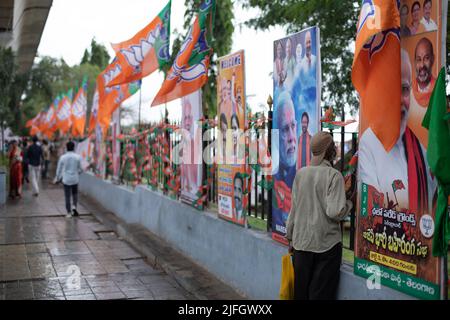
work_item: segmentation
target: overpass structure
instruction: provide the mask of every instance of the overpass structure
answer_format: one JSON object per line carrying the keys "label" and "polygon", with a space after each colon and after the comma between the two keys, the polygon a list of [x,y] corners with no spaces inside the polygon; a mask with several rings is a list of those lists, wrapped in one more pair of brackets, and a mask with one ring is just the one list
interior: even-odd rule
{"label": "overpass structure", "polygon": [[12,48],[16,55],[16,60],[20,73],[24,73],[31,69],[37,51],[53,0],[0,0],[0,46]]}

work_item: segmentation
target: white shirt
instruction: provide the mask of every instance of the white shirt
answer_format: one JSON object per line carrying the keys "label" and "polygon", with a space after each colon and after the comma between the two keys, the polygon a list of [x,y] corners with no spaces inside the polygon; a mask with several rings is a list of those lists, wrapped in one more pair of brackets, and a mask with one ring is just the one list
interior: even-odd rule
{"label": "white shirt", "polygon": [[424,27],[425,29],[425,31],[434,31],[438,29],[438,28],[435,22],[430,18],[430,20],[428,21],[423,17],[420,22]]}
{"label": "white shirt", "polygon": [[[359,173],[358,180],[359,184],[364,183],[373,186],[380,192],[384,194],[384,206],[387,207],[388,203],[386,195],[395,203],[398,201],[398,208],[409,208],[408,181],[408,168],[404,145],[401,136],[393,148],[387,153],[382,144],[371,129],[369,127],[363,134],[360,140],[359,152],[358,153]],[[436,189],[436,183],[431,177],[429,170],[427,172],[430,210],[432,207],[432,200],[434,192]],[[394,193],[392,185],[395,180],[400,180],[403,182],[405,189],[399,190]],[[426,166],[428,170],[425,150],[421,145]]]}
{"label": "white shirt", "polygon": [[62,156],[61,157],[58,162],[57,168],[56,179],[62,181],[64,185],[75,185],[79,183],[79,174],[83,172],[81,164],[81,156],[73,152],[69,151]]}

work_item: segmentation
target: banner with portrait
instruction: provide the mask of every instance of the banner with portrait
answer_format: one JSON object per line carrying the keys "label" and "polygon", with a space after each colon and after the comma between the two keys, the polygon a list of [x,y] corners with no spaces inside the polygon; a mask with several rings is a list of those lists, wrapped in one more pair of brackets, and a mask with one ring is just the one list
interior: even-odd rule
{"label": "banner with portrait", "polygon": [[119,182],[120,166],[121,159],[120,150],[120,142],[118,139],[121,133],[120,118],[120,108],[116,108],[118,109],[112,114],[112,120],[111,124],[112,132],[111,130],[112,138],[112,149],[111,151],[112,155],[113,181]]}
{"label": "banner with portrait", "polygon": [[202,116],[202,90],[197,91],[181,99],[182,110],[181,137],[180,145],[178,149],[180,162],[181,182],[181,201],[191,204],[203,195],[202,182],[203,173],[202,156],[202,127],[199,121]]}
{"label": "banner with portrait", "polygon": [[286,221],[291,207],[291,191],[296,171],[301,168],[309,165],[312,157],[310,147],[311,137],[320,130],[321,67],[320,62],[320,36],[318,27],[312,27],[274,42],[273,97],[273,128],[277,134],[272,135],[272,153],[274,186],[272,204],[272,234],[274,240],[287,244],[285,237],[286,233]]}
{"label": "banner with portrait", "polygon": [[99,123],[97,123],[95,129],[95,133],[94,156],[94,160],[95,172],[98,177],[105,178],[106,168],[106,147],[103,134],[103,129]]}
{"label": "banner with portrait", "polygon": [[218,105],[218,129],[217,150],[218,172],[218,199],[219,217],[240,225],[245,225],[247,212],[248,198],[245,191],[247,187],[245,152],[245,133],[246,127],[245,102],[245,75],[244,50],[222,57],[218,59],[217,93]]}
{"label": "banner with portrait", "polygon": [[93,156],[94,146],[89,137],[84,140],[80,142],[77,144],[75,152],[79,155],[81,156],[81,162],[82,168],[85,172],[88,169],[91,164],[92,158]]}
{"label": "banner with portrait", "polygon": [[[432,0],[401,0],[400,5],[401,26],[400,31],[401,55],[401,65],[391,67],[401,69],[401,105],[400,134],[397,143],[387,152],[370,127],[360,128],[359,151],[359,173],[358,177],[359,205],[357,212],[357,225],[354,272],[362,277],[370,277],[375,273],[379,277],[382,284],[421,299],[440,299],[442,295],[442,259],[432,256],[432,243],[435,226],[435,216],[437,193],[437,182],[431,173],[427,161],[428,131],[421,126],[439,70],[444,64],[442,43],[446,36],[446,31],[442,29],[443,7],[444,1]],[[395,120],[385,117],[385,125],[389,126]]]}

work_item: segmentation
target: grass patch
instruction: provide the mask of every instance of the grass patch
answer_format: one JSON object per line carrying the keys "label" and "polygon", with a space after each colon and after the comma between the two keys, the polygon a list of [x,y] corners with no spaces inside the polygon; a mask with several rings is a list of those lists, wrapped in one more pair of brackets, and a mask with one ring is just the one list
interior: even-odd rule
{"label": "grass patch", "polygon": [[9,161],[7,156],[2,154],[0,154],[0,167],[4,167],[4,168],[6,171],[9,165]]}
{"label": "grass patch", "polygon": [[256,218],[252,216],[247,216],[248,223],[251,229],[254,229],[262,231],[267,231],[267,221],[259,218]]}
{"label": "grass patch", "polygon": [[5,192],[9,192],[9,161],[8,156],[1,153],[0,154],[0,170],[2,170],[5,172],[6,176],[6,186],[5,184],[6,189]]}

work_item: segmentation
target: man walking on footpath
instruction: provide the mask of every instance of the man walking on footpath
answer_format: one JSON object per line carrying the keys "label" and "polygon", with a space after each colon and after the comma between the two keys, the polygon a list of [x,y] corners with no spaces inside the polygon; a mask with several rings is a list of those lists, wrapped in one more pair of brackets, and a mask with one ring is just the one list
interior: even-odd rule
{"label": "man walking on footpath", "polygon": [[33,190],[33,195],[37,197],[39,195],[39,191],[40,167],[43,162],[43,154],[42,149],[37,143],[39,139],[34,135],[32,139],[33,143],[26,152],[26,157],[28,161],[29,173],[32,186]]}
{"label": "man walking on footpath", "polygon": [[[79,215],[77,209],[78,192],[79,174],[82,173],[81,156],[74,152],[75,146],[74,142],[70,141],[66,144],[67,152],[61,156],[58,162],[56,176],[54,182],[55,183],[62,181],[64,187],[65,201],[67,213],[66,217],[77,216]],[[73,199],[73,207],[71,207],[71,194]]]}
{"label": "man walking on footpath", "polygon": [[335,300],[337,293],[342,255],[342,237],[340,225],[340,221],[346,217],[352,207],[352,202],[346,199],[344,180],[342,174],[331,166],[336,156],[336,148],[332,136],[325,132],[318,132],[311,140],[311,148],[312,154],[311,165],[297,171],[293,185],[291,210],[287,220],[287,233],[286,237],[289,242],[289,251],[293,253],[294,263],[294,300]]}

